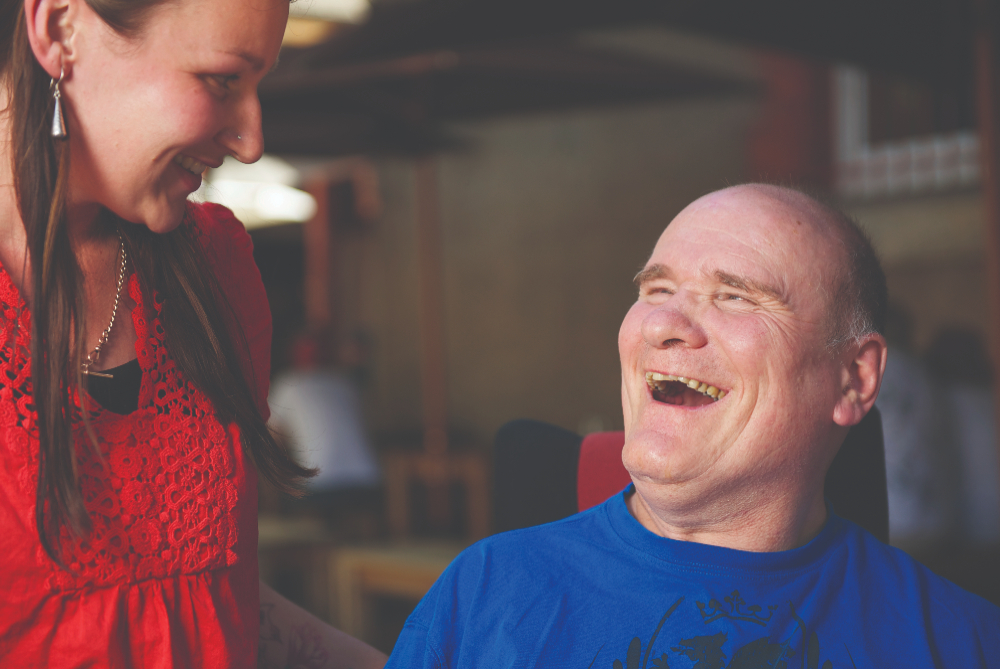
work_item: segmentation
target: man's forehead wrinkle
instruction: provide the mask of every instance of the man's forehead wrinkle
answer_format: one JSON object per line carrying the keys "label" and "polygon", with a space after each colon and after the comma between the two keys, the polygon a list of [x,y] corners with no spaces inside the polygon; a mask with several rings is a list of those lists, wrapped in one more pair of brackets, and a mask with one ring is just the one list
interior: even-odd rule
{"label": "man's forehead wrinkle", "polygon": [[774,258],[770,254],[777,253],[785,257],[786,251],[776,244],[772,236],[756,234],[748,234],[746,230],[729,225],[705,223],[700,226],[713,234],[716,240],[711,246],[722,246],[721,242],[724,238],[729,240],[734,248],[730,247],[727,253],[740,268],[719,266],[717,254],[707,253],[704,261],[713,265],[701,268],[704,274],[716,278],[719,271],[727,272],[732,276],[743,276],[747,272],[742,268],[752,268],[757,272],[769,274],[766,281],[751,276],[747,279],[762,285],[783,283],[779,275],[775,275],[774,270],[782,266],[788,258]]}
{"label": "man's forehead wrinkle", "polygon": [[758,251],[765,248],[786,255],[791,252],[795,252],[795,246],[780,244],[780,240],[801,239],[803,244],[810,244],[806,238],[825,244],[832,244],[842,249],[845,241],[826,222],[829,216],[817,203],[794,191],[789,192],[797,198],[787,200],[751,190],[751,198],[758,200],[746,207],[745,217],[760,217],[768,222],[767,230],[749,236],[744,229],[730,225],[718,225],[710,227],[715,234],[724,235],[737,243],[750,247]]}
{"label": "man's forehead wrinkle", "polygon": [[[704,196],[687,207],[664,231],[650,261],[669,261],[678,253],[685,262],[702,256],[698,270],[703,278],[746,289],[771,297],[790,307],[818,298],[825,302],[826,285],[821,277],[816,276],[812,265],[801,266],[801,258],[813,257],[818,249],[840,247],[829,243],[835,238],[822,219],[826,214],[818,204],[802,194],[777,188],[748,186],[733,188]],[[648,279],[653,275],[640,273],[636,280]]]}

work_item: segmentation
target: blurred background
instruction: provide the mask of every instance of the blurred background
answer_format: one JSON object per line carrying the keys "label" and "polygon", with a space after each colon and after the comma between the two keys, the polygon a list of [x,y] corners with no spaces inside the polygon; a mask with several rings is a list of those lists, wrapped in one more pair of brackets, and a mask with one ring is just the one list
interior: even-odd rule
{"label": "blurred background", "polygon": [[301,501],[261,490],[261,577],[311,611],[388,652],[412,607],[459,549],[496,530],[491,461],[494,433],[511,418],[534,418],[582,433],[622,429],[616,337],[621,320],[634,299],[633,279],[663,228],[684,205],[709,191],[753,179],[803,187],[844,207],[866,227],[883,259],[891,298],[890,361],[881,397],[890,509],[890,540],[967,589],[1000,604],[1000,487],[994,385],[1000,327],[1000,223],[997,164],[998,13],[991,0],[845,0],[837,3],[716,0],[296,0],[278,67],[260,85],[267,155],[256,165],[225,164],[208,175],[200,197],[229,205],[249,227],[274,319],[272,426],[303,461],[323,469]]}

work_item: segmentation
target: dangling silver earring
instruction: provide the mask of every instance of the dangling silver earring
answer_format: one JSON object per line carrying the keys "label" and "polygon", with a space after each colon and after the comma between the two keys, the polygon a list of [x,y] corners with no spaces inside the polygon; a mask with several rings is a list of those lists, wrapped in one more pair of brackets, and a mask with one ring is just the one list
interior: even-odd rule
{"label": "dangling silver earring", "polygon": [[61,95],[59,85],[63,79],[64,72],[61,67],[59,80],[51,80],[50,88],[54,102],[53,114],[51,132],[51,136],[56,139],[67,139],[67,132],[61,106]]}

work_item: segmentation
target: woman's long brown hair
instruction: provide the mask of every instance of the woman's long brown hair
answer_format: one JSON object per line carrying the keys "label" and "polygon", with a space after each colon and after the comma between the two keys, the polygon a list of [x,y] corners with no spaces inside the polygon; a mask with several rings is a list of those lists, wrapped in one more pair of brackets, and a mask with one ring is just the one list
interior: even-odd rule
{"label": "woman's long brown hair", "polygon": [[[9,113],[15,193],[27,236],[33,290],[31,302],[31,378],[34,408],[38,415],[39,463],[35,521],[44,550],[61,566],[57,539],[64,525],[80,536],[90,529],[90,519],[80,492],[72,421],[81,418],[75,404],[76,391],[82,386],[80,363],[82,359],[85,328],[81,272],[67,236],[66,206],[69,145],[50,137],[51,101],[49,76],[34,58],[28,39],[22,0],[0,0],[0,85],[7,85]],[[263,477],[281,490],[296,494],[295,483],[312,472],[299,466],[270,435],[250,389],[255,380],[245,378],[236,351],[250,353],[241,332],[230,332],[223,314],[231,308],[213,274],[207,272],[203,249],[187,224],[160,236],[144,227],[117,221],[144,294],[149,300],[155,288],[164,302],[160,317],[167,347],[184,376],[209,397],[220,421],[239,424],[245,451]],[[121,35],[134,36],[141,30],[146,12],[164,0],[86,0],[93,10]]]}

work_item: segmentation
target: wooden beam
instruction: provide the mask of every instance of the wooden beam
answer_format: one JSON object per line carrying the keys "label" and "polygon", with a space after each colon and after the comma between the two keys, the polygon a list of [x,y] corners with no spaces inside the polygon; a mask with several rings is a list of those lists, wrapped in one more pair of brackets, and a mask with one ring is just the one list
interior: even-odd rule
{"label": "wooden beam", "polygon": [[[994,371],[994,383],[1000,382],[1000,120],[998,116],[1000,101],[1000,79],[1000,44],[998,40],[998,14],[995,0],[976,0],[977,19],[976,24],[975,59],[978,127],[980,150],[982,190],[986,220],[986,263],[989,295],[990,299],[991,349]],[[996,392],[995,413],[1000,436],[1000,392]]]}
{"label": "wooden beam", "polygon": [[459,54],[449,49],[370,62],[344,64],[324,69],[282,73],[270,78],[261,84],[261,93],[263,97],[328,87],[337,87],[383,80],[407,79],[456,69],[460,63]]}
{"label": "wooden beam", "polygon": [[304,281],[306,326],[313,331],[327,331],[332,324],[333,314],[330,285],[331,287],[331,239],[329,185],[327,178],[317,178],[306,184],[305,189],[316,199],[317,207],[315,215],[305,224],[303,232],[304,242]]}
{"label": "wooden beam", "polygon": [[447,428],[447,394],[444,328],[444,301],[442,273],[442,242],[441,238],[437,167],[432,156],[417,158],[415,174],[416,194],[417,242],[422,404],[424,427],[424,449],[429,455],[444,456],[448,449]]}

